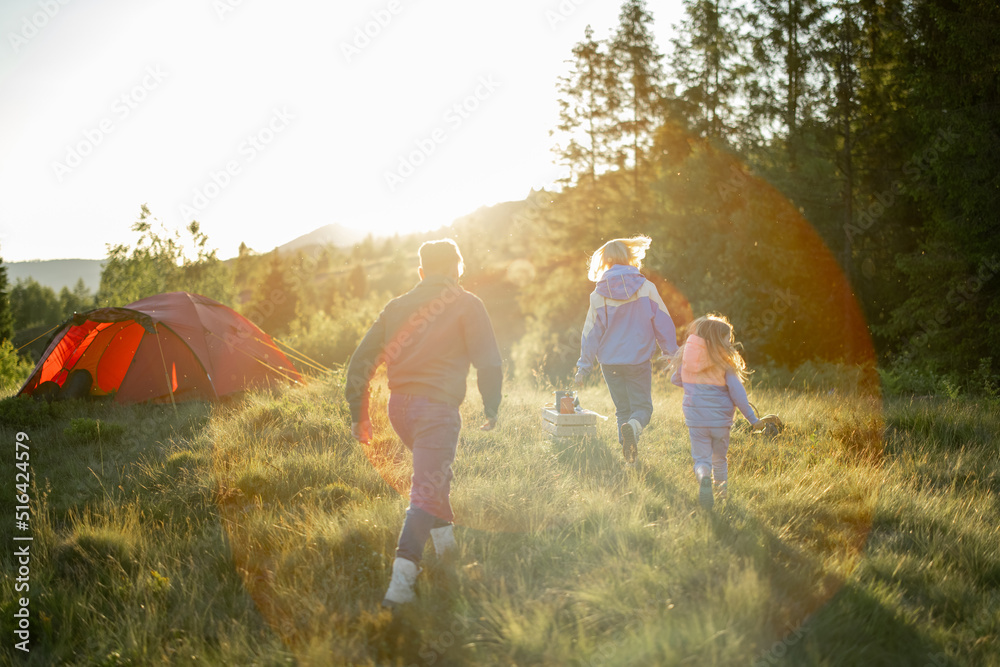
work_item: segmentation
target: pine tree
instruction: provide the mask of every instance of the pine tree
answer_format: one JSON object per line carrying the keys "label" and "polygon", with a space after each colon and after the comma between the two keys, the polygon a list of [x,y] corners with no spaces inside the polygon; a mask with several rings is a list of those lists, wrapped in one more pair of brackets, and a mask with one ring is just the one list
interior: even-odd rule
{"label": "pine tree", "polygon": [[71,291],[66,287],[62,288],[59,294],[59,302],[63,319],[68,318],[77,312],[82,312],[93,308],[95,303],[95,297],[87,287],[82,278],[79,278]]}
{"label": "pine tree", "polygon": [[841,234],[828,236],[835,250],[837,235],[843,241],[839,254],[842,268],[850,280],[853,268],[853,249],[855,206],[857,187],[857,144],[856,133],[860,118],[860,92],[859,65],[862,51],[861,42],[860,10],[856,0],[837,0],[821,29],[826,44],[822,56],[824,89],[828,92],[823,103],[824,127],[832,139],[828,144],[829,153],[840,177],[838,198],[839,218],[835,218],[841,229]]}
{"label": "pine tree", "polygon": [[348,276],[346,285],[348,294],[352,298],[359,299],[364,298],[367,292],[367,278],[363,266],[359,263],[354,266]]}
{"label": "pine tree", "polygon": [[[652,34],[653,17],[647,10],[645,0],[627,0],[620,11],[618,28],[611,43],[611,55],[616,75],[612,80],[615,84],[611,94],[620,104],[617,123],[612,135],[618,142],[619,155],[618,160],[620,166],[633,168],[633,201],[641,206],[644,199],[644,166],[659,120],[663,90],[662,56]],[[625,156],[631,154],[631,161]]]}
{"label": "pine tree", "polygon": [[3,263],[2,257],[0,259],[0,342],[12,339],[14,334],[13,317],[11,310],[9,295],[9,285],[7,272],[7,268]]}
{"label": "pine tree", "polygon": [[[777,122],[777,130],[783,138],[786,157],[791,171],[797,170],[803,141],[802,134],[803,127],[812,116],[815,99],[819,91],[812,84],[816,70],[816,62],[822,46],[819,25],[828,8],[818,0],[754,0],[753,8],[746,15],[754,30],[754,59],[758,64],[763,83],[754,102],[754,112],[765,119]],[[768,75],[773,71],[780,73],[775,80]]]}
{"label": "pine tree", "polygon": [[276,248],[270,254],[267,275],[257,291],[252,307],[245,315],[267,333],[275,335],[286,333],[297,314],[299,297],[292,281],[288,275],[289,271]]}
{"label": "pine tree", "polygon": [[906,188],[882,217],[903,226],[909,217],[919,220],[916,245],[895,259],[902,270],[902,301],[893,310],[888,325],[879,330],[893,350],[891,361],[920,368],[960,386],[972,384],[974,375],[981,388],[995,383],[1000,372],[996,351],[1000,341],[1000,227],[997,214],[1000,154],[1000,52],[995,30],[1000,21],[1000,7],[993,1],[979,0],[956,4],[930,0],[920,0],[898,8],[894,4],[880,8],[903,16],[909,39],[897,38],[898,22],[882,19],[876,53],[895,67],[882,69],[886,85],[904,81],[908,91],[902,102],[906,113],[889,127],[900,130],[895,142],[904,148],[902,171],[891,174]]}
{"label": "pine tree", "polygon": [[594,40],[592,27],[587,25],[584,40],[573,47],[572,70],[566,76],[560,77],[557,87],[560,113],[557,131],[564,139],[564,143],[556,147],[555,151],[570,173],[567,182],[577,183],[586,178],[591,184],[595,183],[599,171],[613,164],[613,156],[609,155],[607,146],[610,132],[610,110],[617,104],[611,97],[613,91],[608,89],[609,61],[604,44]]}
{"label": "pine tree", "polygon": [[677,30],[678,35],[673,41],[674,50],[671,59],[672,73],[680,88],[689,127],[695,135],[720,142],[730,142],[738,132],[741,121],[736,113],[737,97],[745,86],[750,70],[742,53],[742,39],[738,27],[741,21],[741,13],[727,0],[685,0],[685,17]]}
{"label": "pine tree", "polygon": [[47,328],[59,323],[63,319],[62,310],[58,297],[51,287],[41,285],[34,278],[18,278],[11,290],[9,296],[10,310],[13,320],[13,329],[17,331],[34,327],[43,326]]}

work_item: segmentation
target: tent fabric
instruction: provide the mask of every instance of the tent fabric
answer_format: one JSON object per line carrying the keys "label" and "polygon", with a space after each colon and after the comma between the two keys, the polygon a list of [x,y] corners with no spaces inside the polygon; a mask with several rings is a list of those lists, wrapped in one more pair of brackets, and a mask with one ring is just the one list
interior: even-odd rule
{"label": "tent fabric", "polygon": [[56,334],[19,394],[31,394],[43,383],[51,381],[62,387],[71,372],[80,369],[88,371],[93,379],[91,396],[114,395],[115,400],[122,403],[174,401],[221,398],[253,387],[280,381],[300,382],[301,376],[269,336],[244,317],[225,305],[203,296],[180,291],[147,297],[122,308],[101,308],[74,315]]}

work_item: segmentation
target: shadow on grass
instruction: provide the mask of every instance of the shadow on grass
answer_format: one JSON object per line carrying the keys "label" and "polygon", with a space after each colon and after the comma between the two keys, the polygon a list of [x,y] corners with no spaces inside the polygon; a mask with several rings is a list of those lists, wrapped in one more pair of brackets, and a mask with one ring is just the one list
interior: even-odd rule
{"label": "shadow on grass", "polygon": [[940,667],[957,664],[945,656],[942,647],[932,642],[915,626],[870,593],[868,587],[848,582],[825,606],[812,616],[800,630],[776,643],[752,664],[764,664],[852,666],[858,665],[885,666]]}
{"label": "shadow on grass", "polygon": [[781,603],[782,614],[775,614],[776,626],[771,629],[778,637],[801,624],[809,614],[820,608],[843,583],[840,578],[824,572],[822,553],[811,552],[800,546],[782,539],[758,516],[737,499],[730,499],[715,510],[710,517],[711,528],[718,543],[733,552],[735,557],[752,563],[762,579],[770,583],[773,598]]}
{"label": "shadow on grass", "polygon": [[561,465],[581,477],[600,482],[612,482],[618,478],[623,465],[621,455],[616,450],[619,446],[594,437],[587,438],[552,438],[550,442],[552,451]]}
{"label": "shadow on grass", "polygon": [[[766,523],[738,501],[730,501],[711,515],[710,523],[717,540],[737,556],[752,562],[762,578],[770,583],[776,605],[782,613],[775,614],[773,631],[777,641],[754,656],[753,665],[911,665],[918,667],[956,664],[946,658],[941,646],[934,644],[922,630],[871,592],[882,590],[891,596],[901,592],[905,599],[922,602],[920,606],[942,609],[941,604],[927,603],[927,582],[918,577],[908,577],[869,566],[864,576],[876,578],[874,582],[854,583],[824,571],[823,550],[812,552],[781,539]],[[893,557],[902,558],[905,554],[893,552]]]}
{"label": "shadow on grass", "polygon": [[414,602],[390,609],[366,604],[350,609],[334,610],[332,617],[339,621],[324,645],[305,651],[307,664],[369,664],[370,659],[380,665],[432,665],[445,666],[474,664],[471,650],[477,635],[477,624],[463,607],[463,599],[459,592],[459,577],[452,562],[438,562],[433,558],[423,563],[424,571],[418,581],[417,598]]}

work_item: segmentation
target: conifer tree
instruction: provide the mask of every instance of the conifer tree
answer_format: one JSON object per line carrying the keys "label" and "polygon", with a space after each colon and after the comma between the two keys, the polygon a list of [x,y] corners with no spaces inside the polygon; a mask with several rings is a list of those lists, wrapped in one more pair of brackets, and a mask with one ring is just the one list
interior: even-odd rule
{"label": "conifer tree", "polygon": [[907,223],[907,217],[920,222],[919,229],[910,224],[916,242],[909,250],[898,249],[896,260],[902,271],[902,299],[881,332],[893,349],[892,361],[915,365],[958,386],[979,382],[979,389],[997,385],[1000,368],[996,352],[1000,339],[1000,225],[997,214],[1000,184],[1000,70],[1000,48],[995,27],[1000,23],[1000,5],[982,0],[955,4],[923,0],[896,9],[895,3],[881,9],[901,12],[908,39],[898,39],[899,21],[883,20],[877,55],[897,65],[885,73],[886,84],[904,81],[908,91],[901,101],[907,112],[890,127],[900,130],[895,143],[903,145],[902,170],[893,175],[906,191],[888,206],[879,223],[891,218],[895,228]]}
{"label": "conifer tree", "polygon": [[856,183],[856,141],[855,134],[860,105],[858,97],[858,65],[861,53],[857,3],[853,0],[838,0],[823,28],[827,45],[824,54],[827,96],[825,102],[825,126],[835,139],[830,146],[841,181],[839,196],[840,221],[843,232],[843,245],[840,255],[842,268],[850,279],[853,262],[853,238],[852,227],[854,223]]}
{"label": "conifer tree", "polygon": [[612,135],[618,144],[619,166],[633,168],[633,201],[642,202],[644,198],[643,169],[659,120],[663,87],[662,55],[652,34],[653,17],[647,9],[644,0],[626,0],[619,15],[619,25],[611,43],[611,55],[616,75],[612,80],[615,84],[612,93],[619,102],[617,123]]}
{"label": "conifer tree", "polygon": [[741,14],[729,0],[685,0],[685,17],[678,28],[671,60],[672,73],[679,86],[691,131],[697,136],[720,142],[731,142],[738,129],[741,120],[737,117],[736,97],[745,86],[750,70],[741,51],[741,37],[738,31]]}
{"label": "conifer tree", "polygon": [[11,310],[9,295],[9,286],[7,268],[3,263],[2,257],[0,259],[0,341],[12,339],[14,334],[13,321],[13,316]]}
{"label": "conifer tree", "polygon": [[290,325],[297,315],[299,296],[292,279],[289,275],[289,268],[282,259],[276,247],[270,254],[267,275],[257,291],[253,305],[245,315],[267,333],[274,335],[287,333]]}
{"label": "conifer tree", "polygon": [[82,312],[93,308],[95,303],[95,298],[86,285],[82,278],[79,278],[75,284],[72,290],[66,287],[61,288],[59,295],[59,301],[63,319],[67,318],[78,312]]}
{"label": "conifer tree", "polygon": [[367,278],[363,265],[359,263],[354,265],[347,278],[346,290],[350,297],[357,299],[364,298],[368,289]]}
{"label": "conifer tree", "polygon": [[9,294],[9,308],[13,321],[13,327],[15,331],[42,326],[47,328],[60,322],[63,318],[62,308],[58,297],[52,288],[41,284],[33,278],[18,278]]}
{"label": "conifer tree", "polygon": [[[828,8],[818,0],[753,0],[753,6],[746,16],[754,29],[753,54],[763,78],[754,106],[754,112],[769,120],[775,121],[780,134],[784,139],[785,156],[791,170],[797,169],[802,145],[802,131],[806,121],[812,117],[815,99],[818,92],[812,83],[821,46],[820,23]],[[777,78],[770,78],[769,72],[778,72]]]}
{"label": "conifer tree", "polygon": [[608,153],[611,113],[617,106],[613,87],[609,88],[609,58],[603,43],[594,40],[592,27],[587,25],[584,39],[573,47],[572,71],[558,80],[557,88],[560,112],[557,130],[564,141],[554,149],[564,165],[569,168],[568,183],[578,183],[585,179],[594,185],[599,169],[612,165],[614,159]]}

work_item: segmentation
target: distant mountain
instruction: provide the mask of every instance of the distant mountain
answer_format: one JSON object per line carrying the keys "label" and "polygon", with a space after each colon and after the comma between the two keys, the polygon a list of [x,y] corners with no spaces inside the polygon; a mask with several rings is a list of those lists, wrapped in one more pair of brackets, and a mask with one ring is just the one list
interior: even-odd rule
{"label": "distant mountain", "polygon": [[[44,286],[50,287],[58,293],[63,287],[72,289],[81,277],[91,293],[99,289],[102,264],[107,260],[62,259],[4,263],[8,273],[8,280],[12,284],[19,278],[32,278]],[[343,248],[349,248],[363,241],[370,233],[334,223],[323,226],[277,247],[280,253],[287,253],[318,248],[330,244]],[[483,207],[472,213],[457,219],[453,224],[443,228],[435,233],[415,234],[416,237],[435,238],[443,233],[450,233],[457,227],[472,226],[486,232],[503,229],[515,212],[525,207],[526,201],[503,203],[488,207]]]}
{"label": "distant mountain", "polygon": [[364,240],[368,233],[360,230],[348,228],[338,224],[329,224],[298,237],[278,247],[280,253],[293,252],[315,246],[324,246],[330,244],[339,247],[350,247]]}
{"label": "distant mountain", "polygon": [[[501,202],[490,206],[483,206],[473,212],[460,217],[453,221],[447,228],[456,231],[466,229],[473,230],[474,234],[495,238],[495,234],[501,234],[507,231],[515,218],[519,214],[523,214],[527,208],[531,206],[531,199]],[[536,196],[534,192],[529,197]]]}
{"label": "distant mountain", "polygon": [[82,278],[87,288],[93,293],[99,289],[101,268],[105,260],[60,259],[58,260],[43,260],[5,263],[9,283],[13,285],[18,278],[32,278],[40,284],[51,288],[57,293],[64,287],[73,289],[78,280]]}

